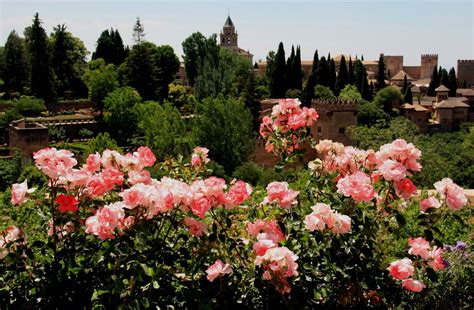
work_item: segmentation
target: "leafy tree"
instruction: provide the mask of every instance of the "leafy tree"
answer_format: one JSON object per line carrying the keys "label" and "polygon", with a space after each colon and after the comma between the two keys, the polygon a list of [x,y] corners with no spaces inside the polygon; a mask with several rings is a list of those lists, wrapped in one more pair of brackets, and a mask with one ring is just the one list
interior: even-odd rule
{"label": "leafy tree", "polygon": [[443,85],[449,88],[449,80],[448,73],[446,69],[440,67],[439,72],[440,79],[441,85]]}
{"label": "leafy tree", "polygon": [[330,67],[324,56],[319,60],[317,70],[316,85],[321,85],[325,86],[330,87],[331,83],[331,74]]}
{"label": "leafy tree", "polygon": [[385,69],[384,54],[380,54],[378,64],[378,69],[376,77],[377,85],[377,90],[380,90],[386,87],[385,78],[386,78],[385,73]]}
{"label": "leafy tree", "polygon": [[28,82],[28,67],[24,42],[13,29],[6,41],[2,59],[3,59],[2,77],[4,81],[4,87],[6,91],[17,92],[21,93]]}
{"label": "leafy tree", "polygon": [[271,97],[276,98],[283,98],[288,88],[287,81],[287,69],[285,61],[285,52],[284,47],[282,42],[280,42],[277,52],[275,56],[275,62],[270,81],[270,93]]}
{"label": "leafy tree", "polygon": [[175,74],[179,68],[179,61],[172,48],[168,45],[158,46],[150,42],[142,42],[142,43],[134,45],[130,53],[123,64],[123,74],[124,84],[132,87],[136,89],[144,100],[162,100],[168,97],[168,84],[174,80]]}
{"label": "leafy tree", "polygon": [[377,93],[373,100],[374,104],[378,106],[384,110],[384,112],[390,115],[393,114],[393,107],[394,103],[397,104],[399,103],[401,98],[401,94],[399,90],[397,88],[393,87],[387,87],[383,89],[377,92]]}
{"label": "leafy tree", "polygon": [[105,150],[107,149],[114,150],[120,150],[115,140],[111,138],[110,134],[107,132],[103,132],[105,133],[100,133],[95,137],[87,142],[87,152],[88,154],[97,153],[95,152],[101,153]]}
{"label": "leafy tree", "polygon": [[385,113],[383,109],[373,102],[361,101],[360,102],[357,113],[357,123],[360,125],[369,126],[369,127],[373,126],[377,124],[386,125],[389,121],[389,114]]}
{"label": "leafy tree", "polygon": [[94,60],[89,63],[89,68],[84,75],[84,79],[88,87],[89,95],[89,99],[95,104],[98,111],[103,112],[104,104],[104,100],[107,95],[119,87],[117,68],[112,64],[106,65],[104,60],[100,58],[101,59]]}
{"label": "leafy tree", "polygon": [[63,24],[54,28],[54,31],[51,35],[52,43],[52,57],[51,62],[55,75],[55,87],[58,96],[64,96],[69,91],[80,97],[87,94],[87,90],[85,85],[81,78],[87,68],[86,57],[88,53],[83,43],[80,39],[73,37],[71,33],[66,31],[67,27]]}
{"label": "leafy tree", "polygon": [[407,87],[406,91],[404,95],[404,102],[407,103],[412,104],[413,102],[413,97],[412,92],[410,87]]}
{"label": "leafy tree", "polygon": [[358,90],[361,94],[363,98],[364,99],[369,101],[372,100],[373,95],[372,94],[369,87],[368,82],[367,73],[365,68],[360,60],[356,60],[354,64],[354,72],[355,86],[356,84]]}
{"label": "leafy tree", "polygon": [[191,92],[190,88],[176,83],[171,83],[169,86],[169,91],[167,100],[183,114],[193,114],[197,100]]}
{"label": "leafy tree", "polygon": [[429,87],[427,93],[428,96],[435,96],[436,93],[435,90],[440,84],[440,80],[437,67],[435,66],[434,65],[433,71],[429,85]]}
{"label": "leafy tree", "polygon": [[339,69],[336,81],[335,90],[335,94],[339,94],[345,87],[348,83],[348,72],[346,63],[344,55],[342,55],[340,60]]}
{"label": "leafy tree", "polygon": [[252,114],[253,118],[253,128],[257,132],[260,125],[260,104],[258,96],[256,87],[255,74],[253,71],[249,76],[247,80],[245,88],[243,92],[243,96],[242,97],[244,101],[246,106]]}
{"label": "leafy tree", "polygon": [[354,100],[358,101],[362,100],[362,96],[361,95],[358,91],[356,87],[354,85],[350,85],[348,84],[342,89],[338,97],[339,98],[343,100]]}
{"label": "leafy tree", "polygon": [[4,191],[14,183],[16,182],[21,172],[21,157],[19,153],[16,153],[13,159],[0,159],[0,191]]}
{"label": "leafy tree", "polygon": [[130,87],[123,87],[115,90],[107,95],[104,101],[107,113],[104,116],[104,120],[108,127],[108,131],[115,140],[122,144],[126,142],[136,134],[139,117],[138,110],[136,106],[141,102],[141,98],[137,91]]}
{"label": "leafy tree", "polygon": [[50,63],[51,56],[49,51],[48,40],[45,30],[42,28],[38,13],[36,13],[33,21],[33,25],[25,30],[25,34],[29,55],[31,72],[30,77],[30,88],[31,94],[37,97],[42,98],[48,101],[52,100],[54,96],[53,81],[53,75]]}
{"label": "leafy tree", "polygon": [[247,159],[254,147],[254,136],[252,128],[252,117],[251,112],[247,109],[243,103],[232,98],[226,99],[220,97],[216,98],[208,98],[198,105],[199,117],[197,117],[194,126],[195,133],[199,145],[209,148],[209,157],[223,166],[227,174],[231,174],[236,167],[247,161]]}
{"label": "leafy tree", "polygon": [[190,85],[194,87],[196,77],[198,73],[198,64],[203,61],[206,55],[207,48],[210,42],[199,32],[196,32],[192,34],[182,42],[182,46],[184,54],[183,57],[186,73],[187,79]]}
{"label": "leafy tree", "polygon": [[144,30],[144,26],[142,25],[139,17],[137,17],[136,20],[136,22],[133,28],[133,36],[134,40],[137,45],[145,41],[144,39],[145,35]]}
{"label": "leafy tree", "polygon": [[140,117],[138,124],[139,131],[144,137],[145,144],[150,147],[159,158],[168,156],[189,155],[192,149],[193,144],[192,135],[189,134],[188,129],[178,109],[174,107],[166,101],[162,104],[150,101],[138,106],[138,113]]}
{"label": "leafy tree", "polygon": [[450,97],[455,97],[456,95],[457,87],[457,83],[455,69],[453,68],[451,68],[448,75],[448,84],[449,84],[448,88],[450,89],[449,94]]}
{"label": "leafy tree", "polygon": [[11,108],[13,109],[8,109],[5,113],[1,114],[0,115],[0,144],[4,144],[8,143],[8,131],[9,125],[12,121],[20,119],[22,116],[16,108]]}
{"label": "leafy tree", "polygon": [[314,98],[317,99],[336,99],[335,95],[333,93],[329,87],[321,85],[316,85],[314,89]]}

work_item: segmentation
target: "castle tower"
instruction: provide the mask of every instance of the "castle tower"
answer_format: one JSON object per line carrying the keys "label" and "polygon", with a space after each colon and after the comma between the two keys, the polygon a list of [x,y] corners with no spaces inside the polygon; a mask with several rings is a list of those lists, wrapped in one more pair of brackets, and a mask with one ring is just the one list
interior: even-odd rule
{"label": "castle tower", "polygon": [[457,76],[460,83],[466,82],[466,87],[473,87],[474,85],[474,59],[470,59],[472,60],[458,60],[457,63]]}
{"label": "castle tower", "polygon": [[230,47],[231,49],[234,47],[238,47],[238,35],[235,30],[235,27],[230,17],[231,16],[228,16],[223,27],[223,29],[221,33],[220,34],[220,45],[223,47]]}
{"label": "castle tower", "polygon": [[420,79],[429,78],[431,78],[434,68],[438,66],[438,55],[436,54],[422,54],[421,57]]}

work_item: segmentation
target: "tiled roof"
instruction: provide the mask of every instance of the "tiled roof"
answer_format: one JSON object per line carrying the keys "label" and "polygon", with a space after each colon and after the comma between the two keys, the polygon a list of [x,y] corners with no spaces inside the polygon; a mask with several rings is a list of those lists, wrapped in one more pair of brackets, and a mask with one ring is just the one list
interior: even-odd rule
{"label": "tiled roof", "polygon": [[412,80],[414,79],[404,71],[402,69],[401,71],[396,74],[396,75],[391,78],[391,80],[404,80],[404,77],[407,76],[407,80],[413,81]]}
{"label": "tiled roof", "polygon": [[463,96],[474,96],[474,89],[470,88],[465,88],[463,89],[458,89],[456,90],[456,94],[461,94]]}
{"label": "tiled roof", "polygon": [[444,92],[449,91],[449,88],[445,87],[447,86],[441,85],[434,90],[437,92]]}
{"label": "tiled roof", "polygon": [[446,100],[441,101],[440,103],[436,103],[436,107],[439,108],[469,108],[469,105],[464,102],[463,102],[462,98],[464,97],[456,97],[452,98],[449,98]]}
{"label": "tiled roof", "polygon": [[225,22],[224,27],[234,27],[234,25],[230,17],[231,16],[228,16]]}

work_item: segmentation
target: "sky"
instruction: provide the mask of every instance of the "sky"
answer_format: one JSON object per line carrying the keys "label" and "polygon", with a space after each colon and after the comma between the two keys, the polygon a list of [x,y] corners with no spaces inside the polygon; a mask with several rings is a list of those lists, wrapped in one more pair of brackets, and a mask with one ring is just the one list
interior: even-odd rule
{"label": "sky", "polygon": [[14,29],[22,35],[25,27],[31,25],[34,14],[38,12],[48,35],[57,24],[65,24],[71,33],[82,40],[90,52],[94,52],[97,39],[103,30],[111,28],[118,29],[126,45],[133,45],[132,28],[138,16],[145,28],[145,39],[159,45],[167,44],[173,47],[178,56],[182,56],[181,42],[197,30],[206,36],[220,32],[229,12],[239,34],[238,45],[254,54],[254,61],[264,60],[269,51],[276,50],[280,41],[284,43],[285,49],[288,55],[292,45],[301,45],[302,60],[312,60],[314,52],[318,48],[319,56],[329,53],[334,56],[340,54],[363,55],[365,60],[377,60],[380,53],[404,56],[404,65],[420,65],[420,54],[439,54],[439,65],[449,68],[457,66],[457,59],[474,59],[474,0],[344,0],[258,0],[254,1],[200,0],[94,0],[0,0],[0,45],[4,45],[10,32]]}

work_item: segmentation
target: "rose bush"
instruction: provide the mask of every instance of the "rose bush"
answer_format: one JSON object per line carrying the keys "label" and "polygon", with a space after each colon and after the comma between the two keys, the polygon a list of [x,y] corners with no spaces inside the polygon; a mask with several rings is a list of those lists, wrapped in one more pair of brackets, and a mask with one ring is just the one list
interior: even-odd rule
{"label": "rose bush", "polygon": [[[44,235],[27,236],[28,223],[10,227],[0,234],[1,262],[0,295],[2,305],[8,308],[59,308],[67,306],[93,308],[199,307],[206,306],[225,308],[240,306],[251,308],[274,307],[282,308],[380,306],[391,307],[424,300],[431,283],[436,283],[438,274],[449,268],[442,240],[443,236],[437,225],[467,204],[463,191],[448,178],[436,183],[437,194],[418,193],[410,177],[422,169],[419,163],[421,152],[413,145],[399,139],[377,150],[361,150],[323,139],[315,147],[320,157],[309,163],[309,169],[294,170],[292,180],[276,180],[265,187],[253,188],[245,182],[209,176],[206,166],[210,155],[205,147],[197,147],[189,162],[180,159],[156,163],[155,155],[146,147],[140,147],[136,152],[124,154],[111,150],[89,155],[81,167],[71,152],[52,148],[43,149],[34,154],[35,165],[50,179],[45,189],[28,189],[27,180],[12,187],[11,203],[19,212],[35,210],[42,214]],[[315,110],[300,108],[297,100],[285,99],[273,108],[272,117],[265,119],[260,129],[268,150],[280,156],[283,162],[290,161],[294,150],[309,139],[307,128],[318,118]],[[418,208],[417,224],[424,232],[405,239],[402,234],[406,221],[405,214],[410,206]],[[382,244],[388,234],[402,238],[402,248],[388,251]],[[155,169],[165,176],[158,180],[150,175]]]}

